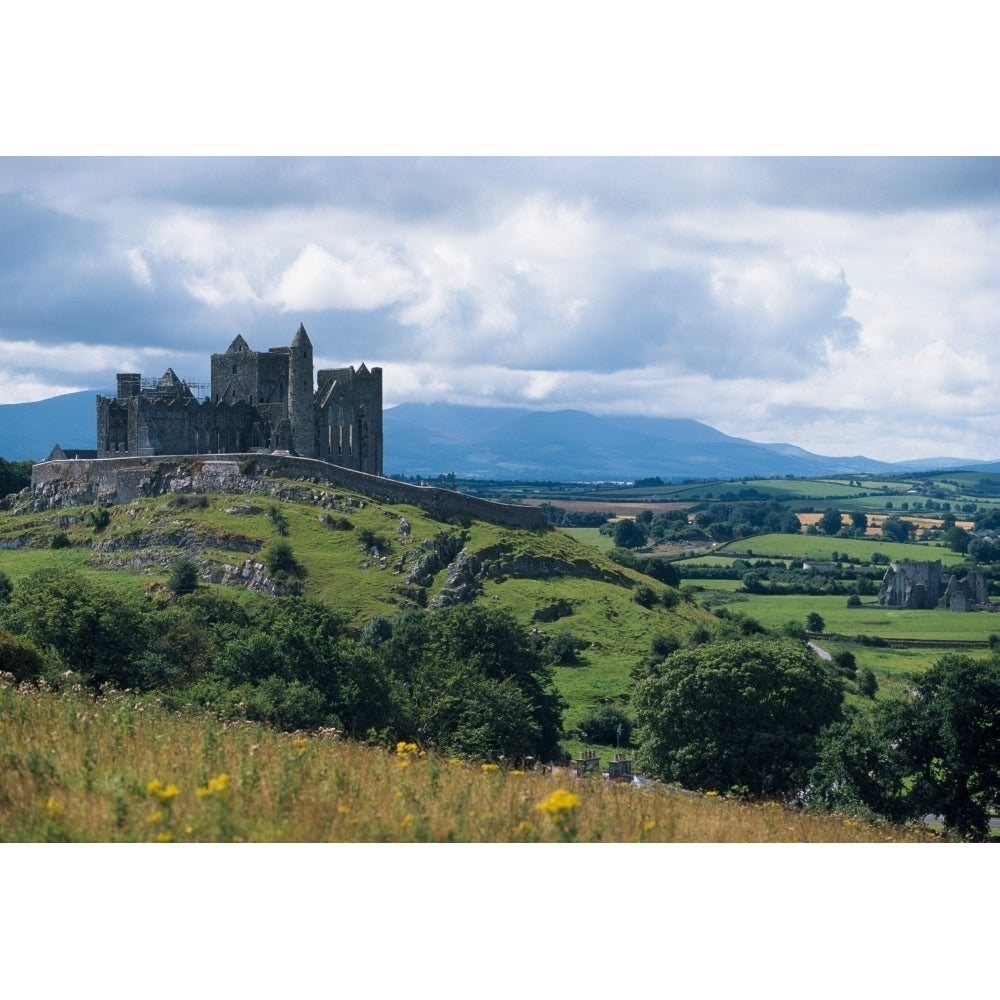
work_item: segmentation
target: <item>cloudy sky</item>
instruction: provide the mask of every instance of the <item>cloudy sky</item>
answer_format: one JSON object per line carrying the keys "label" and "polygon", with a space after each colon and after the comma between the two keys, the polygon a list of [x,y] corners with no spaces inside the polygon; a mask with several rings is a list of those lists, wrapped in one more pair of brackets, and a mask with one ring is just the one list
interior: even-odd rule
{"label": "cloudy sky", "polygon": [[864,454],[887,461],[941,455],[981,459],[1000,458],[997,382],[1000,377],[1000,160],[941,158],[206,158],[7,158],[0,159],[0,402],[22,402],[81,389],[111,388],[117,370],[159,375],[168,365],[193,382],[207,376],[209,356],[241,332],[255,350],[288,343],[300,321],[310,333],[319,366],[367,363],[385,369],[385,402],[428,401],[696,418],[731,434],[764,442],[789,442],[823,454]]}

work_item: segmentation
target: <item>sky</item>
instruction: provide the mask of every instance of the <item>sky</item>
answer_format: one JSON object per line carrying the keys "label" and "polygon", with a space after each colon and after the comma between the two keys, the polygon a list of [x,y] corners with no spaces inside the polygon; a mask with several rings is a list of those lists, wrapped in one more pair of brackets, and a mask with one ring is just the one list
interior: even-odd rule
{"label": "sky", "polygon": [[897,157],[143,157],[0,158],[0,402],[24,402],[82,389],[110,389],[119,370],[158,376],[169,366],[189,381],[206,380],[211,352],[222,352],[239,333],[257,350],[288,344],[301,321],[311,336],[318,368],[363,363],[384,368],[385,405],[429,401],[692,418],[751,441],[791,443],[827,455],[861,454],[888,461],[937,456],[1000,458],[995,386],[1000,376],[1000,159]]}
{"label": "sky", "polygon": [[162,17],[117,0],[97,0],[85,10],[62,2],[55,32],[49,7],[8,11],[0,39],[0,88],[15,96],[0,113],[0,403],[32,401],[82,389],[112,391],[118,370],[207,380],[210,359],[240,333],[256,351],[287,344],[303,322],[313,343],[317,367],[382,366],[385,405],[430,401],[698,419],[738,438],[892,461],[932,457],[1000,459],[994,385],[1000,372],[1000,165],[992,126],[995,58],[976,3],[956,0],[946,20],[920,8],[844,1],[835,18],[784,0],[679,7],[624,0],[611,20],[602,4],[511,0],[490,18],[455,0],[354,5],[318,24],[313,3],[287,0],[279,20],[253,5],[177,0]]}

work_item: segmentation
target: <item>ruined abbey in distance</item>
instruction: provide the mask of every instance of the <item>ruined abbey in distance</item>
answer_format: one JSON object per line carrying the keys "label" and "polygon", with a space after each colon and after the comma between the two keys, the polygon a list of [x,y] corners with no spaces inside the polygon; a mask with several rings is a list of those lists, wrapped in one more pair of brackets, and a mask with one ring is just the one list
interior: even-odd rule
{"label": "ruined abbey in distance", "polygon": [[382,368],[365,366],[320,370],[314,378],[312,345],[301,323],[289,347],[273,347],[265,352],[252,351],[242,336],[236,336],[225,353],[211,355],[211,394],[199,400],[190,386],[169,368],[159,380],[144,380],[139,373],[118,373],[116,397],[97,397],[97,457],[106,457],[276,452],[311,458],[377,476],[382,476],[383,446],[382,417]]}

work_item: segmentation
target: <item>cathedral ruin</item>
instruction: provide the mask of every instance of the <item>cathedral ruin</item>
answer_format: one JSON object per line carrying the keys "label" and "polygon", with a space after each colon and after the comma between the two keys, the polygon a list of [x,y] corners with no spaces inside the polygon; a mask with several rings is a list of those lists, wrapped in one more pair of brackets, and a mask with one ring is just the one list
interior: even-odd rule
{"label": "cathedral ruin", "polygon": [[922,562],[905,560],[891,563],[884,576],[878,597],[879,607],[903,609],[925,609],[944,608],[954,611],[969,611],[990,607],[987,582],[981,570],[974,568],[962,579],[943,572],[941,561]]}
{"label": "cathedral ruin", "polygon": [[383,457],[382,406],[382,369],[364,366],[321,370],[314,374],[312,345],[301,323],[289,347],[273,347],[265,352],[253,351],[239,334],[224,353],[211,355],[211,386],[206,395],[168,369],[159,380],[148,380],[136,373],[118,373],[116,397],[97,397],[97,457],[102,458],[167,455],[207,455],[256,452],[285,453],[318,460],[381,477]]}

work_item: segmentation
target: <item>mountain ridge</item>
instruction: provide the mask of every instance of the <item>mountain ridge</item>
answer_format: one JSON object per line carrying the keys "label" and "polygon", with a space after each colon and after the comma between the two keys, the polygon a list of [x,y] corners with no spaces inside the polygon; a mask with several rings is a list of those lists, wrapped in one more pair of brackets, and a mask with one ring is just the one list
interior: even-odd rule
{"label": "mountain ridge", "polygon": [[[788,443],[762,444],[728,435],[691,418],[595,415],[579,409],[535,410],[524,407],[482,407],[443,403],[402,403],[383,411],[385,474],[434,477],[451,472],[461,479],[515,479],[565,481],[626,481],[657,476],[664,479],[842,475],[851,473],[914,472],[947,469],[985,469],[992,464],[953,458],[938,458],[892,463],[860,456],[821,456]],[[98,390],[85,390],[30,403],[0,404],[0,455],[9,460],[43,460],[57,443],[67,452],[96,448],[95,398]]]}

